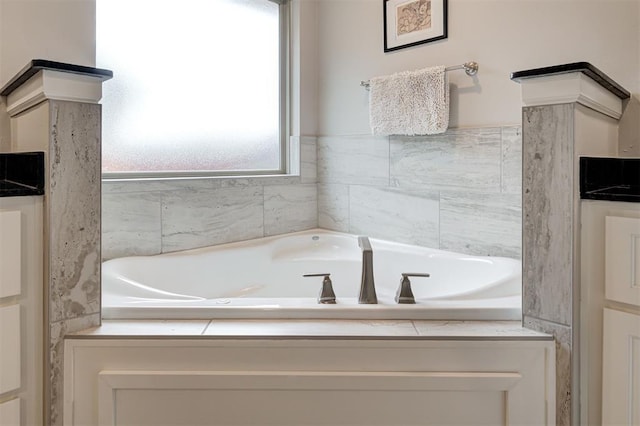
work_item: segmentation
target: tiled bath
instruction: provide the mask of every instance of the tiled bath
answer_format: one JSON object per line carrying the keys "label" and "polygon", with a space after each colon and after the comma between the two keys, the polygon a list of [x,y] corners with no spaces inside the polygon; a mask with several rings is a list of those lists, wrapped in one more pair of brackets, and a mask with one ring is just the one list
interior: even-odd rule
{"label": "tiled bath", "polygon": [[338,231],[366,234],[375,237],[471,254],[505,256],[519,258],[521,251],[521,162],[522,142],[520,125],[506,127],[463,129],[451,129],[442,135],[414,137],[328,136],[318,138],[318,219],[320,227]]}
{"label": "tiled bath", "polygon": [[307,137],[300,138],[300,150],[291,154],[300,156],[300,177],[229,178],[221,179],[189,179],[174,181],[103,181],[102,211],[103,229],[103,259],[129,255],[148,255],[275,235],[318,227],[470,254],[503,256],[519,258],[521,251],[521,126],[491,128],[451,129],[442,135],[418,137],[377,137],[368,135]]}

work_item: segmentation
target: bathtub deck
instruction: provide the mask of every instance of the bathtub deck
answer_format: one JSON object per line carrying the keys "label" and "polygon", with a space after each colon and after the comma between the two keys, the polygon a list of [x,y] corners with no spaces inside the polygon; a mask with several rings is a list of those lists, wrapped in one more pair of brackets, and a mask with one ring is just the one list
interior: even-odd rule
{"label": "bathtub deck", "polygon": [[553,336],[521,327],[521,321],[420,321],[398,320],[104,320],[101,326],[70,334],[66,338],[79,339],[110,338],[191,338],[198,337],[210,339],[350,339],[377,340],[381,339],[398,340],[552,340]]}

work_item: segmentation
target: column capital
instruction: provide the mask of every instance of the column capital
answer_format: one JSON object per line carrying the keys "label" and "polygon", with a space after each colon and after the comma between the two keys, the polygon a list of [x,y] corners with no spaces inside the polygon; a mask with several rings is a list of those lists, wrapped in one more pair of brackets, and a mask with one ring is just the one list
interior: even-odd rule
{"label": "column capital", "polygon": [[62,100],[89,103],[98,103],[102,96],[102,82],[112,78],[113,73],[109,70],[39,59],[33,59],[0,90],[0,96],[5,96],[8,114],[12,117],[46,100]]}

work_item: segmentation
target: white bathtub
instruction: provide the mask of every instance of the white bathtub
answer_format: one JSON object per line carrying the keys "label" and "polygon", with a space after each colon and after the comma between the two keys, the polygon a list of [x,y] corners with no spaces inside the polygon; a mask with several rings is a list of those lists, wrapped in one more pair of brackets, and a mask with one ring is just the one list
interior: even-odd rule
{"label": "white bathtub", "polygon": [[[521,262],[509,258],[468,256],[450,252],[372,239],[374,274],[378,305],[359,305],[357,299],[360,288],[362,257],[356,236],[316,229],[308,231],[162,255],[113,259],[102,263],[102,310],[104,318],[157,319],[272,318],[379,319],[515,320],[521,319]],[[416,305],[396,304],[394,299],[402,273],[430,273],[430,278],[412,278],[412,286]],[[323,278],[302,278],[305,273],[330,273],[337,300],[336,305],[321,305],[316,302]]]}

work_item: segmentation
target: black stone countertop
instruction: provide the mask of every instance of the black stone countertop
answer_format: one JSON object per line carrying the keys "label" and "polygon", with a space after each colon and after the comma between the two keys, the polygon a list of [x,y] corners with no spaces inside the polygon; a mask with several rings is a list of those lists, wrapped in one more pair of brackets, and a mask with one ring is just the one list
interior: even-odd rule
{"label": "black stone countertop", "polygon": [[26,152],[24,153],[0,153],[0,197],[31,196],[44,194],[44,152]]}
{"label": "black stone countertop", "polygon": [[518,82],[532,78],[571,73],[580,72],[586,75],[621,99],[625,99],[630,98],[630,92],[625,89],[593,65],[587,62],[577,62],[575,63],[565,64],[514,72],[511,75],[511,80]]}
{"label": "black stone countertop", "polygon": [[33,59],[18,73],[0,89],[0,96],[7,96],[41,70],[50,70],[95,77],[103,80],[107,80],[113,77],[113,72],[109,70],[71,64],[41,59]]}
{"label": "black stone countertop", "polygon": [[580,193],[581,199],[603,200],[633,202],[640,202],[640,158],[608,158],[580,157]]}

